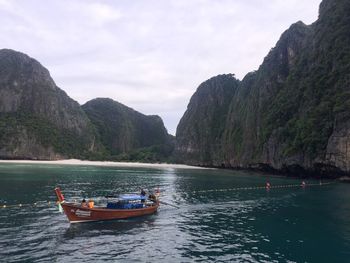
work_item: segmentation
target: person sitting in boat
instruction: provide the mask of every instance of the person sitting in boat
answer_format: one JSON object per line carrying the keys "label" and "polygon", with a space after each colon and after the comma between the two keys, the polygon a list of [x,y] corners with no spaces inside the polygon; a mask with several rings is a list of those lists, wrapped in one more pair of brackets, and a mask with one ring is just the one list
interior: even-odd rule
{"label": "person sitting in boat", "polygon": [[87,203],[85,199],[83,199],[81,203],[81,207],[87,208],[88,207]]}
{"label": "person sitting in boat", "polygon": [[155,190],[155,196],[158,198],[160,196],[160,192],[159,187]]}
{"label": "person sitting in boat", "polygon": [[91,198],[88,203],[88,207],[91,208],[95,207],[94,206],[94,202]]}
{"label": "person sitting in boat", "polygon": [[150,193],[152,194],[149,194],[148,199],[152,201],[156,201],[156,197],[154,193]]}
{"label": "person sitting in boat", "polygon": [[143,204],[145,202],[145,198],[144,198],[146,195],[146,191],[145,193],[144,189],[141,189],[141,194],[140,194],[142,198],[141,201]]}

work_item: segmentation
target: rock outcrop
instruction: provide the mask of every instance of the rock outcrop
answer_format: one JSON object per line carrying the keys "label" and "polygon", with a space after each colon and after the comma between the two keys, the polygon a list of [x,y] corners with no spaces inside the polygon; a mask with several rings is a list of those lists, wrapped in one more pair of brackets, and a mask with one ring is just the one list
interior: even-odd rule
{"label": "rock outcrop", "polygon": [[[202,100],[210,112],[218,106],[214,101],[223,100],[222,94],[213,92],[210,96],[215,96],[213,103],[208,103],[209,97],[205,93],[198,97],[203,87],[199,87],[177,129],[176,156],[182,161],[199,165],[252,168],[268,167],[285,172],[308,174],[312,173],[332,176],[350,172],[350,100],[350,2],[346,0],[324,0],[320,6],[319,19],[309,27],[299,21],[284,32],[276,45],[269,53],[257,71],[250,73],[238,84],[222,117],[226,116],[224,121],[210,125],[209,117],[203,117],[200,106]],[[199,140],[214,131],[220,131],[218,135],[204,144]],[[204,159],[200,153],[210,152],[209,158]],[[200,123],[195,124],[188,120],[188,116]],[[198,126],[202,127],[194,138],[192,134],[196,132]],[[192,156],[188,160],[185,156]],[[215,150],[211,152],[214,144]]]}
{"label": "rock outcrop", "polygon": [[162,119],[158,116],[147,116],[110,99],[95,99],[86,103],[83,107],[69,97],[64,91],[57,87],[50,74],[39,62],[22,53],[3,48],[0,52],[0,159],[46,159],[79,158],[83,159],[149,161],[166,161],[173,151],[174,143],[174,138],[166,132]]}
{"label": "rock outcrop", "polygon": [[7,49],[2,49],[0,52],[0,158],[49,159],[54,159],[74,157],[85,158],[99,147],[95,140],[95,131],[90,121],[77,102],[73,100],[62,90],[56,86],[48,71],[37,61],[22,53]]}
{"label": "rock outcrop", "polygon": [[134,110],[120,103],[107,98],[96,98],[81,106],[97,129],[101,141],[107,151],[106,156],[118,159],[152,161],[159,161],[171,154],[173,149],[173,138],[167,132],[162,120],[159,116],[153,115],[148,116]]}
{"label": "rock outcrop", "polygon": [[178,159],[187,163],[193,164],[210,165],[217,160],[222,159],[221,152],[221,144],[223,137],[224,127],[229,110],[229,106],[238,88],[239,82],[232,74],[221,75],[211,78],[200,85],[195,93],[192,97],[187,109],[177,128],[176,139],[176,150]]}

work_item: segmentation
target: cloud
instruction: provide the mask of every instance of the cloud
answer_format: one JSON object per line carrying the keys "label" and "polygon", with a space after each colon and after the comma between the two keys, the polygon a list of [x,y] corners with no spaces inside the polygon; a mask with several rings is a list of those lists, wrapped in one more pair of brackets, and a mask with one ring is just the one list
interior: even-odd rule
{"label": "cloud", "polygon": [[105,24],[117,20],[121,18],[121,14],[119,10],[115,9],[108,5],[100,3],[90,3],[92,4],[88,4],[84,7],[87,12],[89,17],[92,21],[93,23],[98,25],[100,26]]}
{"label": "cloud", "polygon": [[171,0],[167,1],[155,0],[132,1],[128,0],[109,1],[79,0],[75,1],[61,0],[43,2],[39,0],[13,1],[0,0],[0,32],[2,47],[10,48],[24,52],[40,61],[49,70],[56,83],[74,99],[82,103],[96,97],[110,97],[146,114],[159,114],[163,119],[169,131],[174,134],[177,125],[192,95],[200,83],[215,75],[225,73],[235,73],[237,77],[243,78],[245,74],[258,68],[270,49],[276,43],[280,36],[292,23],[301,20],[308,24],[316,20],[320,0],[267,0],[236,1],[228,0]]}

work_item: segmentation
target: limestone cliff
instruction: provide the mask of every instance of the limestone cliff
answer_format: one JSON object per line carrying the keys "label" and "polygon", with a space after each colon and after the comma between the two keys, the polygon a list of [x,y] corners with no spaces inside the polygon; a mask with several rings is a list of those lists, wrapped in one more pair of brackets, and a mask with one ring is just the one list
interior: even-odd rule
{"label": "limestone cliff", "polygon": [[221,142],[223,138],[224,127],[229,109],[229,106],[236,92],[239,82],[232,74],[220,75],[212,78],[206,81],[199,86],[196,92],[192,97],[186,111],[177,128],[176,139],[176,153],[178,161],[194,164],[210,165],[217,160],[221,160]]}
{"label": "limestone cliff", "polygon": [[134,110],[120,103],[107,98],[98,98],[87,102],[82,107],[97,129],[100,138],[102,143],[107,150],[106,157],[118,160],[124,160],[161,161],[170,155],[173,149],[173,139],[167,132],[162,120],[159,116],[153,115],[148,116]]}
{"label": "limestone cliff", "polygon": [[[199,114],[198,105],[204,100],[208,109],[216,109],[216,103],[207,104],[208,97],[204,94],[198,99],[201,86],[194,96],[199,103],[195,104],[191,98],[188,110],[181,121],[177,131],[177,156],[187,156],[192,148],[199,152],[210,152],[213,145],[221,145],[209,156],[215,156],[204,161],[200,154],[193,155],[189,162],[193,164],[232,167],[269,167],[286,172],[320,173],[326,175],[350,172],[350,136],[350,94],[350,2],[346,0],[324,0],[320,6],[320,14],[318,20],[309,27],[300,22],[291,26],[281,37],[277,44],[266,57],[257,71],[248,74],[238,85],[227,108],[225,121],[215,125],[208,124],[208,119]],[[220,142],[212,139],[203,144],[197,142],[199,138],[214,130],[220,130]],[[196,138],[185,135],[195,131],[198,125],[203,125]],[[200,123],[195,125],[186,119],[189,114]],[[216,94],[216,100],[222,99],[221,94]]]}
{"label": "limestone cliff", "polygon": [[48,159],[55,159],[72,157],[83,158],[87,156],[96,149],[95,138],[95,133],[90,121],[81,109],[79,104],[67,96],[65,92],[56,86],[49,73],[39,62],[22,53],[7,49],[2,49],[0,52],[0,158]]}
{"label": "limestone cliff", "polygon": [[0,52],[0,159],[49,159],[76,158],[105,160],[109,159],[132,161],[167,161],[173,149],[174,138],[167,133],[162,120],[159,116],[147,116],[110,99],[95,99],[86,103],[83,107],[69,97],[64,91],[57,87],[50,74],[39,62],[22,53],[3,48]]}

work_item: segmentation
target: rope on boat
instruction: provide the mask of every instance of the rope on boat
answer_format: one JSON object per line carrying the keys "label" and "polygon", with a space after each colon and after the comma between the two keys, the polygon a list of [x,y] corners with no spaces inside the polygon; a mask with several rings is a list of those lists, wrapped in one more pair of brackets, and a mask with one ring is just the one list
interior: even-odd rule
{"label": "rope on boat", "polygon": [[[203,190],[191,191],[188,193],[194,193],[192,194],[199,193],[222,192],[237,191],[256,190],[260,190],[264,189],[266,190],[284,188],[296,188],[296,187],[300,188],[304,188],[312,186],[324,186],[332,184],[334,184],[334,182],[329,182],[323,183],[319,182],[321,183],[305,184],[299,184],[277,185],[272,185],[249,187],[226,188],[220,189],[213,189]],[[48,201],[36,201],[38,202],[31,203],[21,204],[23,203],[10,205],[6,204],[2,204],[0,205],[0,209],[9,208],[33,207],[45,207],[53,205],[55,206],[58,205],[58,202]],[[76,202],[76,200],[73,201]]]}

